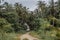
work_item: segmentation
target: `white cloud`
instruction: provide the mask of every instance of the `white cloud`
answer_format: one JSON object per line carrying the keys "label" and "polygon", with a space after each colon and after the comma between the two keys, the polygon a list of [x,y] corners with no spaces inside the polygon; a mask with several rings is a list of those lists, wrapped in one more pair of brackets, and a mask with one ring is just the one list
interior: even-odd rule
{"label": "white cloud", "polygon": [[27,7],[28,8],[30,9],[28,10],[34,10],[36,8],[37,2],[39,0],[4,0],[6,1],[13,4],[16,2],[18,2],[22,4],[22,5]]}
{"label": "white cloud", "polygon": [[[6,1],[13,4],[16,2],[18,2],[22,4],[22,5],[28,7],[26,8],[31,8],[28,10],[33,10],[37,8],[37,1],[40,1],[38,0],[4,0]],[[50,0],[41,0],[44,1],[48,2]],[[55,0],[55,1],[56,1],[57,0]]]}

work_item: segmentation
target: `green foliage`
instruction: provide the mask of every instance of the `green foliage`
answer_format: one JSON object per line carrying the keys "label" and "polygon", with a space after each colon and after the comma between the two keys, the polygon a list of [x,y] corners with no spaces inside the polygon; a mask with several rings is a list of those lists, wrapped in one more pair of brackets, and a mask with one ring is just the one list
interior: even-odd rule
{"label": "green foliage", "polygon": [[0,33],[0,40],[18,40],[18,39],[14,37],[17,37],[17,34],[13,33],[4,33],[2,37],[2,33]]}
{"label": "green foliage", "polygon": [[42,19],[40,19],[40,26],[41,24],[40,28],[45,29],[50,27],[50,23],[46,20]]}
{"label": "green foliage", "polygon": [[12,29],[11,24],[7,22],[8,21],[3,18],[0,18],[0,29],[6,31],[10,31]]}

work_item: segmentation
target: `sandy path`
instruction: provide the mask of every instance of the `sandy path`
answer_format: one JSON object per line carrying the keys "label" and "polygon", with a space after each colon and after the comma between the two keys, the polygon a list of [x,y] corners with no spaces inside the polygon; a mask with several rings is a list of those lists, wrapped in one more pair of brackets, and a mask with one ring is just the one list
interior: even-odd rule
{"label": "sandy path", "polygon": [[20,38],[22,40],[25,38],[27,38],[29,40],[38,40],[38,38],[32,37],[33,36],[29,35],[29,31],[28,33],[21,35]]}

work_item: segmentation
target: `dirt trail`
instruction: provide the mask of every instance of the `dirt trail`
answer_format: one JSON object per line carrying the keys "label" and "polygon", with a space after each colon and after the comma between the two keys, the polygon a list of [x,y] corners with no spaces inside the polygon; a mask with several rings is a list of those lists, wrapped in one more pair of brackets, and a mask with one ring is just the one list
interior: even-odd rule
{"label": "dirt trail", "polygon": [[32,37],[33,36],[29,35],[29,31],[28,33],[21,35],[20,38],[22,40],[25,38],[27,38],[29,40],[38,40],[38,38]]}

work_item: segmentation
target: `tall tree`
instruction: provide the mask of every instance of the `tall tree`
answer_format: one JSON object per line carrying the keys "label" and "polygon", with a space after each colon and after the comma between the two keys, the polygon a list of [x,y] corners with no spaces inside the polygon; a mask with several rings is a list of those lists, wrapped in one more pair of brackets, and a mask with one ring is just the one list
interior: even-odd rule
{"label": "tall tree", "polygon": [[38,10],[40,14],[41,17],[44,17],[46,13],[45,14],[46,10],[46,6],[44,1],[37,1],[39,2],[38,5]]}

